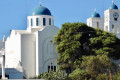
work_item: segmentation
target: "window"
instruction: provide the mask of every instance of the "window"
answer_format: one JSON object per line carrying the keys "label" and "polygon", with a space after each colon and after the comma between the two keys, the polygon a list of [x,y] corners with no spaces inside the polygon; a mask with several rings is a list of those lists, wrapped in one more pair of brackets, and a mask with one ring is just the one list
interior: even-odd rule
{"label": "window", "polygon": [[49,18],[49,25],[51,25],[51,18]]}
{"label": "window", "polygon": [[114,33],[115,32],[114,29],[114,25],[112,23],[112,32]]}
{"label": "window", "polygon": [[36,26],[39,26],[39,20],[40,19],[36,18]]}
{"label": "window", "polygon": [[99,22],[97,22],[97,28],[99,28]]}
{"label": "window", "polygon": [[43,18],[43,26],[47,25],[46,24],[46,20],[47,19]]}
{"label": "window", "polygon": [[56,71],[56,66],[51,65],[51,67],[49,64],[48,69],[48,73],[50,70],[55,71]]}
{"label": "window", "polygon": [[48,73],[50,70],[50,66],[48,66]]}
{"label": "window", "polygon": [[31,26],[33,26],[33,19],[31,19]]}
{"label": "window", "polygon": [[56,66],[54,66],[54,71],[56,71]]}
{"label": "window", "polygon": [[119,33],[119,25],[118,23],[117,29],[117,33]]}
{"label": "window", "polygon": [[117,21],[117,18],[114,18],[115,21]]}

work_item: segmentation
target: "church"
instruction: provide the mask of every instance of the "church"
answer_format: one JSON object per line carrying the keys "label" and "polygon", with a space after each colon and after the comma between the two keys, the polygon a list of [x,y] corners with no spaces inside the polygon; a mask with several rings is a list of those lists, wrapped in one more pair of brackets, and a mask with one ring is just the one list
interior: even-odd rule
{"label": "church", "polygon": [[[57,64],[57,60],[58,54],[57,56],[55,45],[53,40],[55,35],[56,35],[59,29],[58,27],[54,26],[54,18],[52,14],[49,9],[41,5],[36,7],[31,11],[29,16],[27,16],[27,29],[25,30],[12,30],[10,34],[7,38],[5,44],[5,67],[6,69],[9,68],[13,69],[20,70],[20,71],[24,77],[24,78],[28,78],[32,77],[37,76],[40,74],[38,73],[47,72],[50,70],[50,69],[54,71],[58,68]],[[6,72],[6,73],[9,77],[10,78],[14,78],[7,74],[7,69]],[[9,73],[9,70],[8,71]],[[17,75],[17,72],[16,73]]]}
{"label": "church", "polygon": [[[10,34],[7,38],[5,42],[5,75],[10,79],[18,79],[34,77],[39,75],[39,73],[46,72],[48,72],[51,68],[51,70],[56,71],[58,67],[57,62],[58,55],[56,52],[56,47],[54,43],[54,37],[57,33],[59,29],[58,27],[54,26],[54,17],[48,8],[45,7],[41,5],[32,9],[29,16],[27,16],[27,29],[25,30],[12,30]],[[101,19],[100,14],[95,11],[91,18],[90,16],[90,18],[87,19],[87,25],[92,27],[95,28],[99,28],[103,30],[107,31],[111,33],[115,33],[118,38],[120,38],[120,9],[118,9],[118,6],[113,3],[115,2],[113,2],[109,9],[105,11],[104,12],[104,17],[102,18]],[[120,61],[117,62],[120,63]],[[1,72],[1,69],[0,71]],[[1,76],[1,73],[0,74]]]}
{"label": "church", "polygon": [[104,17],[102,18],[101,19],[100,14],[95,11],[93,15],[91,15],[93,16],[87,19],[87,24],[88,26],[92,26],[94,28],[98,28],[106,31],[112,33],[116,34],[117,37],[120,38],[120,8],[119,10],[117,4],[116,6],[113,0],[112,4],[109,9],[104,11]]}

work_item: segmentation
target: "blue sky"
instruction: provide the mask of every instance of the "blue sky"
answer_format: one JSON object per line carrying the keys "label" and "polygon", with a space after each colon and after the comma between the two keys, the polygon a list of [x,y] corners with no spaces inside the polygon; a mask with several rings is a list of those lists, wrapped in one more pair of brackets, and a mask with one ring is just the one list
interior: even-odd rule
{"label": "blue sky", "polygon": [[[54,17],[54,21],[55,25],[56,26],[60,28],[62,23],[63,25],[66,22],[82,22],[86,23],[86,19],[90,17],[91,17],[92,13],[94,13],[94,9],[96,8],[97,12],[99,12],[102,18],[103,16],[103,10],[105,10],[109,9],[110,5],[112,4],[112,0],[41,0],[42,1],[42,5],[48,8],[51,12]],[[39,6],[40,2],[40,0],[6,0],[0,0],[0,39],[2,39],[3,35],[9,36],[10,30],[25,30],[27,27],[27,17],[28,16],[30,12],[34,7]],[[120,10],[120,0],[114,0],[114,2],[118,7]],[[27,15],[26,17],[26,5],[27,6]],[[26,4],[25,6],[25,2],[27,1],[27,5]]]}

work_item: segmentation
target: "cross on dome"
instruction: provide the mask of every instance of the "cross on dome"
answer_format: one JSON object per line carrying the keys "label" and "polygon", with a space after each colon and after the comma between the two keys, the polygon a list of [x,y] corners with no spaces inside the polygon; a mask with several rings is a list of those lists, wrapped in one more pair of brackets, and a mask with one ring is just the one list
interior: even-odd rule
{"label": "cross on dome", "polygon": [[112,0],[112,3],[114,3],[114,0]]}
{"label": "cross on dome", "polygon": [[42,5],[42,1],[40,0],[39,5],[40,3],[40,7]]}

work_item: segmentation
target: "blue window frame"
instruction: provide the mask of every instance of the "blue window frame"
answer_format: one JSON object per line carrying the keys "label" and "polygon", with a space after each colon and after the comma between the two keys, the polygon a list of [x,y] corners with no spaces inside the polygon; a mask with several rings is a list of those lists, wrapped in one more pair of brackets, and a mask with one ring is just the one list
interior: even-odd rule
{"label": "blue window frame", "polygon": [[43,18],[43,26],[47,25],[46,24],[46,20],[47,19]]}
{"label": "blue window frame", "polygon": [[31,19],[31,26],[33,26],[33,19]]}
{"label": "blue window frame", "polygon": [[39,20],[40,19],[36,18],[36,26],[39,26]]}
{"label": "blue window frame", "polygon": [[51,18],[49,18],[49,25],[51,25]]}

